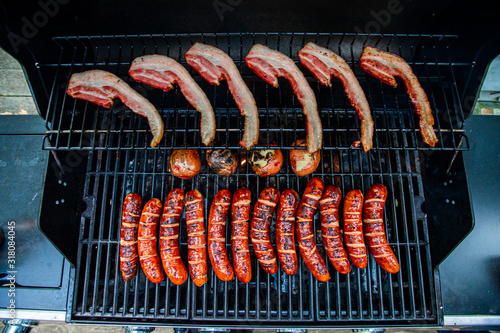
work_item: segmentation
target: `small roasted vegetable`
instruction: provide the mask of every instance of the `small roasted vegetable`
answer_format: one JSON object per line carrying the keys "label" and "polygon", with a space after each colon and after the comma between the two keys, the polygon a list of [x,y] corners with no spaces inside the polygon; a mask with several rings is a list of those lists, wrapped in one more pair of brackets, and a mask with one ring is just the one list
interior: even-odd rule
{"label": "small roasted vegetable", "polygon": [[[311,154],[306,151],[308,150],[290,150],[290,161],[292,169],[294,173],[300,176],[305,176],[315,171],[319,165],[321,157],[319,151]],[[306,139],[299,139],[296,143],[297,146],[306,146]],[[296,144],[291,144],[294,146]]]}
{"label": "small roasted vegetable", "polygon": [[[264,149],[262,150],[255,150],[251,151],[248,161],[252,168],[260,177],[264,177],[271,176],[277,174],[280,170],[282,166],[283,162],[283,156],[280,149]],[[274,143],[270,146],[276,146]]]}
{"label": "small roasted vegetable", "polygon": [[171,155],[169,160],[169,164],[170,172],[176,177],[183,179],[189,179],[195,176],[200,172],[201,164],[201,160],[198,151],[193,149],[182,149],[180,150],[174,150]]}
{"label": "small roasted vegetable", "polygon": [[217,150],[207,150],[207,162],[209,166],[215,173],[223,175],[229,176],[235,173],[238,166],[238,157],[236,153],[227,149],[221,149]]}

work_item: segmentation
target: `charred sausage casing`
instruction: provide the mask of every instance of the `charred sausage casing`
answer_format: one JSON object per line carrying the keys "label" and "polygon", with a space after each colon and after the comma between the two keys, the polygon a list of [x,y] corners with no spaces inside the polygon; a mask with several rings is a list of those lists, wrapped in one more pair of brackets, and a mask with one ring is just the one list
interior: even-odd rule
{"label": "charred sausage casing", "polygon": [[351,190],[346,196],[344,202],[343,219],[344,217],[344,231],[345,243],[352,262],[357,268],[364,269],[367,265],[367,253],[363,235],[362,209],[363,207],[363,193],[359,190]]}
{"label": "charred sausage casing", "polygon": [[252,277],[250,253],[249,248],[249,223],[250,215],[251,193],[247,188],[240,188],[234,193],[232,203],[231,211],[232,215],[231,228],[231,245],[233,256],[233,264],[236,275],[239,281],[243,283],[249,283]]}
{"label": "charred sausage casing", "polygon": [[160,283],[164,278],[159,257],[157,251],[157,225],[162,209],[162,204],[159,199],[153,198],[147,202],[142,211],[142,212],[139,224],[138,241],[138,249],[141,266],[147,278],[153,283]]}
{"label": "charred sausage casing", "polygon": [[215,196],[210,209],[208,225],[208,252],[212,267],[217,277],[223,281],[229,281],[234,279],[234,273],[226,249],[226,222],[228,213],[231,203],[231,192],[225,189],[218,192]]}
{"label": "charred sausage casing", "polygon": [[131,193],[124,198],[122,213],[120,237],[120,267],[123,279],[126,282],[130,281],[136,276],[138,259],[137,248],[137,238],[138,228],[142,203],[142,199],[140,195],[135,193]]}
{"label": "charred sausage casing", "polygon": [[313,220],[321,198],[324,187],[323,181],[319,178],[313,177],[308,183],[298,207],[296,215],[296,229],[299,248],[306,265],[316,279],[322,282],[326,282],[331,278],[327,270],[325,262],[319,253],[314,239]]}
{"label": "charred sausage casing", "polygon": [[297,273],[298,265],[298,260],[295,245],[295,214],[298,204],[298,195],[293,189],[287,189],[281,194],[277,211],[276,234],[276,243],[279,261],[282,268],[287,275],[293,275]]}
{"label": "charred sausage casing", "polygon": [[170,281],[176,285],[180,285],[187,281],[188,275],[187,270],[180,256],[179,243],[179,228],[181,215],[184,203],[184,192],[181,188],[176,188],[169,193],[165,202],[161,219],[160,228],[160,254],[164,270]]}
{"label": "charred sausage casing", "polygon": [[206,241],[204,215],[203,195],[197,190],[187,192],[185,199],[187,233],[188,249],[188,259],[190,275],[196,286],[201,286],[207,282],[207,260]]}
{"label": "charred sausage casing", "polygon": [[273,187],[268,187],[262,191],[254,208],[251,226],[251,238],[255,254],[262,268],[270,274],[275,274],[278,270],[276,255],[272,246],[270,238],[270,224],[272,216],[279,199],[279,191]]}
{"label": "charred sausage casing", "polygon": [[386,271],[390,273],[396,273],[400,270],[400,266],[396,257],[393,251],[389,245],[386,237],[383,216],[383,211],[387,196],[387,190],[385,186],[381,184],[376,184],[370,188],[366,196],[363,212],[363,220],[365,236],[367,240],[369,249],[379,266]]}
{"label": "charred sausage casing", "polygon": [[342,193],[339,187],[331,185],[326,188],[320,201],[320,217],[322,233],[322,237],[325,249],[330,261],[337,271],[342,274],[348,274],[351,270],[349,260],[346,252],[343,246],[340,231],[339,207],[342,199]]}

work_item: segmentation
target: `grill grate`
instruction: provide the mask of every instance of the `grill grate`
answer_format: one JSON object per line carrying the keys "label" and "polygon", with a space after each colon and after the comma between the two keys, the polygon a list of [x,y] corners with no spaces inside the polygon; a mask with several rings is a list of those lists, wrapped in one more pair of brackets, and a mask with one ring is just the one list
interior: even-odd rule
{"label": "grill grate", "polygon": [[[52,71],[55,78],[47,121],[47,131],[44,148],[57,151],[86,150],[88,155],[83,198],[88,209],[82,214],[73,294],[69,309],[71,322],[92,322],[157,324],[187,326],[326,327],[436,325],[441,321],[431,259],[427,219],[420,206],[425,201],[421,165],[426,155],[436,150],[466,150],[469,146],[462,127],[464,119],[454,78],[456,68],[470,68],[470,63],[453,63],[448,55],[455,36],[322,34],[281,34],[201,34],[179,35],[64,37],[54,39],[61,48],[60,63],[40,65],[43,70]],[[208,283],[199,289],[190,281],[178,287],[165,280],[159,285],[151,284],[139,268],[137,278],[129,283],[123,282],[119,268],[119,224],[122,200],[131,191],[142,193],[144,201],[154,197],[164,200],[172,188],[199,189],[205,197],[205,208],[209,206],[217,191],[225,187],[233,192],[242,185],[251,189],[253,204],[265,186],[275,186],[280,190],[293,187],[301,195],[309,179],[296,176],[291,172],[288,154],[284,154],[284,166],[280,173],[272,177],[260,178],[244,163],[232,177],[215,175],[204,162],[200,174],[192,180],[175,179],[168,172],[168,159],[172,148],[198,147],[204,161],[206,150],[199,140],[199,115],[185,100],[177,87],[172,92],[166,93],[135,83],[126,74],[131,62],[136,56],[153,53],[165,54],[180,60],[191,44],[197,41],[206,42],[227,51],[236,63],[255,96],[261,117],[261,135],[258,147],[267,147],[274,142],[282,149],[290,149],[293,141],[306,134],[301,107],[287,82],[274,89],[259,79],[241,61],[254,43],[263,43],[297,59],[297,51],[309,40],[337,51],[353,68],[367,95],[375,120],[374,148],[368,154],[350,144],[360,138],[359,121],[339,82],[328,88],[320,86],[308,72],[304,71],[317,96],[324,128],[324,146],[321,165],[314,174],[329,184],[339,184],[344,194],[357,187],[365,193],[372,184],[380,182],[388,187],[389,195],[385,210],[388,240],[401,263],[401,271],[393,276],[381,270],[370,255],[368,267],[362,271],[356,268],[348,275],[341,275],[327,262],[332,278],[327,284],[316,281],[300,258],[298,275],[289,277],[281,269],[273,276],[263,272],[252,252],[253,279],[249,284],[219,281],[209,266]],[[157,106],[167,127],[159,149],[148,149],[150,137],[147,122],[118,103],[110,110],[68,97],[64,92],[71,73],[96,68],[109,70],[124,79]],[[425,146],[420,137],[418,121],[403,85],[396,89],[387,86],[363,72],[357,62],[365,44],[402,55],[414,69],[428,95],[435,114],[439,143],[433,148]],[[211,87],[190,69],[193,76],[207,94],[215,109],[218,128],[215,147],[238,149],[240,160],[245,160],[245,152],[236,145],[241,139],[242,119],[224,83],[219,87]],[[187,248],[185,227],[180,230],[181,255],[187,264]],[[316,215],[315,227],[319,252],[326,258],[320,234],[319,219]]]}
{"label": "grill grate", "polygon": [[[328,267],[333,279],[327,283],[320,283],[314,279],[300,259],[299,274],[289,277],[280,269],[274,277],[262,271],[252,252],[252,268],[254,276],[248,285],[236,281],[224,282],[218,280],[210,267],[208,284],[198,289],[191,281],[179,287],[165,281],[158,285],[151,284],[139,269],[138,277],[130,283],[123,283],[118,265],[119,221],[122,199],[131,191],[142,193],[145,200],[153,197],[164,198],[173,187],[199,188],[206,199],[205,205],[209,205],[219,188],[227,188],[234,192],[240,186],[250,187],[253,203],[263,188],[272,185],[280,189],[293,188],[302,193],[308,180],[291,174],[286,153],[283,174],[265,179],[259,178],[245,164],[234,177],[215,176],[205,164],[195,180],[174,179],[167,171],[168,151],[162,150],[110,151],[92,151],[89,156],[84,200],[94,208],[82,217],[79,251],[72,311],[72,321],[126,320],[137,319],[143,322],[195,325],[206,325],[210,320],[225,327],[241,323],[249,325],[288,325],[296,321],[306,326],[371,325],[436,324],[438,320],[426,218],[419,208],[424,194],[417,151],[384,151],[376,159],[362,153],[323,151],[319,173],[327,184],[336,183],[345,192],[357,187],[366,192],[373,183],[382,182],[387,186],[390,193],[385,212],[389,242],[395,249],[402,267],[400,273],[391,275],[381,271],[371,256],[367,270],[354,269],[347,277],[337,273],[328,261]],[[186,231],[181,228],[180,240],[181,252],[185,262],[187,254]],[[315,219],[315,226],[319,251],[326,258],[321,241],[319,219]],[[183,215],[181,224],[185,223]]]}
{"label": "grill grate", "polygon": [[[137,83],[127,75],[131,62],[138,56],[155,53],[165,54],[187,66],[183,56],[192,44],[198,41],[215,45],[228,53],[234,60],[254,95],[259,109],[261,124],[261,141],[257,147],[267,147],[273,141],[284,149],[289,149],[298,136],[305,136],[304,119],[301,106],[288,83],[275,89],[258,78],[244,63],[243,58],[255,43],[262,43],[289,55],[298,63],[297,52],[308,40],[324,45],[340,54],[352,67],[367,95],[375,123],[374,148],[382,149],[454,150],[469,148],[463,129],[464,116],[458,97],[455,81],[454,68],[471,68],[471,63],[454,63],[450,57],[450,46],[456,38],[452,36],[325,34],[210,34],[92,37],[59,37],[54,39],[61,49],[61,57],[57,64],[40,65],[54,72],[55,78],[47,118],[47,130],[44,148],[59,150],[82,149],[148,149],[150,137],[147,121],[135,115],[119,102],[109,110],[85,101],[75,100],[64,93],[71,73],[94,69],[108,70],[119,76],[150,100],[158,109],[165,123],[165,135],[159,146],[161,150],[188,146],[205,149],[199,138],[199,115],[184,98],[177,87],[169,93]],[[410,63],[428,96],[435,115],[438,143],[433,149],[421,141],[418,119],[402,83],[395,90],[364,72],[357,62],[365,45],[375,46],[400,55]],[[339,80],[333,80],[333,87],[323,87],[305,68],[303,71],[317,96],[325,138],[324,149],[351,149],[350,144],[360,138],[359,120],[348,100]],[[189,67],[192,75],[206,93],[217,112],[218,122],[215,147],[238,149],[243,123],[235,104],[224,82],[218,87],[211,86]],[[131,135],[134,139],[126,142]]]}

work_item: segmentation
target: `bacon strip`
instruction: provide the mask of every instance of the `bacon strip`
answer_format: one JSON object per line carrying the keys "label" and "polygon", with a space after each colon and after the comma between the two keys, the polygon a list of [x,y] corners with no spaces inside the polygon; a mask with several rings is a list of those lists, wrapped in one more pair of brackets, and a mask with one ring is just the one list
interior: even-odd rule
{"label": "bacon strip", "polygon": [[185,55],[187,63],[192,67],[209,83],[219,85],[221,80],[227,80],[229,89],[241,113],[245,118],[243,138],[239,145],[249,150],[258,141],[259,131],[259,118],[258,111],[255,100],[253,96],[243,80],[236,66],[233,61],[226,53],[215,47],[200,43],[195,43],[188,51]]}
{"label": "bacon strip", "polygon": [[215,119],[213,109],[206,95],[183,66],[173,59],[162,55],[147,55],[135,59],[132,64],[129,70],[129,75],[135,80],[163,90],[167,92],[173,88],[173,84],[177,83],[182,93],[190,104],[201,114],[201,119],[200,128],[202,141],[207,147],[215,137],[216,130]]}
{"label": "bacon strip", "polygon": [[322,126],[317,107],[315,95],[304,76],[292,59],[280,52],[271,49],[263,45],[257,44],[252,47],[250,52],[245,58],[247,65],[261,78],[268,83],[276,87],[278,86],[278,77],[283,77],[289,80],[296,95],[303,107],[307,122],[307,149],[309,153],[313,153],[321,149],[322,143]]}
{"label": "bacon strip", "polygon": [[147,118],[154,138],[151,142],[151,147],[155,147],[162,139],[164,126],[161,117],[155,107],[146,99],[134,90],[125,82],[115,75],[106,71],[98,70],[91,70],[71,75],[69,83],[67,93],[74,98],[85,100],[99,105],[106,108],[110,108],[113,103],[113,98],[118,98],[128,107],[134,112]]}
{"label": "bacon strip", "polygon": [[365,152],[371,149],[373,145],[372,141],[374,128],[374,123],[371,115],[370,108],[363,90],[353,72],[344,59],[332,51],[309,42],[298,53],[299,59],[302,65],[306,67],[318,79],[320,83],[326,86],[331,86],[331,77],[332,75],[341,80],[342,84],[351,104],[355,109],[361,122],[361,140]]}
{"label": "bacon strip", "polygon": [[435,146],[438,140],[433,129],[434,120],[429,102],[426,93],[422,88],[416,76],[407,62],[397,55],[379,50],[373,47],[366,46],[359,61],[362,68],[368,73],[385,83],[394,87],[398,86],[395,79],[396,76],[402,79],[412,102],[414,104],[415,110],[420,119],[419,124],[423,141],[431,146]]}

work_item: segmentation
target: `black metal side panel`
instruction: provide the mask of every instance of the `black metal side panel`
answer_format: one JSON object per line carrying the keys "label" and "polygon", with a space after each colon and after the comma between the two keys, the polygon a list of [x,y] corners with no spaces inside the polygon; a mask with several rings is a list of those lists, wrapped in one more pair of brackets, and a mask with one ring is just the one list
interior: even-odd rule
{"label": "black metal side panel", "polygon": [[428,215],[429,221],[429,233],[431,244],[431,250],[433,261],[433,267],[437,266],[458,245],[473,228],[472,208],[470,202],[469,193],[462,152],[453,153],[447,152],[433,154],[427,159],[424,158],[425,164],[424,176],[426,181],[426,201],[423,205],[422,210]]}
{"label": "black metal side panel", "polygon": [[[500,243],[498,239],[500,232],[500,207],[498,203],[498,199],[500,188],[500,179],[498,175],[500,168],[500,149],[498,144],[498,130],[500,126],[500,120],[498,116],[479,116],[475,115],[468,119],[466,127],[471,143],[471,150],[464,153],[465,169],[467,173],[467,182],[469,187],[474,217],[474,228],[470,234],[444,261],[440,266],[444,304],[444,315],[467,315],[472,313],[487,316],[500,314],[500,304],[498,296],[500,292]],[[451,220],[447,222],[454,225],[460,224],[460,220]]]}
{"label": "black metal side panel", "polygon": [[85,177],[85,169],[88,155],[84,152],[71,151],[69,152],[56,152],[49,155],[45,185],[43,192],[43,198],[39,224],[40,228],[65,257],[74,265],[76,265],[77,251],[78,235],[80,231],[80,217],[88,207],[79,194],[83,192],[83,185]]}

